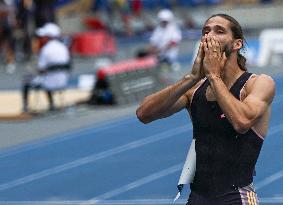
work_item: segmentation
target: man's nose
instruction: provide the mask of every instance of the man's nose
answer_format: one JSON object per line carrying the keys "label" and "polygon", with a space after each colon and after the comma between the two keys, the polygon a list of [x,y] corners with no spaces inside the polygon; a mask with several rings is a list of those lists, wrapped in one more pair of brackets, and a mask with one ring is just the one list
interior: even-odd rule
{"label": "man's nose", "polygon": [[215,36],[213,32],[214,31],[209,31],[209,34],[208,32],[207,37],[211,37]]}

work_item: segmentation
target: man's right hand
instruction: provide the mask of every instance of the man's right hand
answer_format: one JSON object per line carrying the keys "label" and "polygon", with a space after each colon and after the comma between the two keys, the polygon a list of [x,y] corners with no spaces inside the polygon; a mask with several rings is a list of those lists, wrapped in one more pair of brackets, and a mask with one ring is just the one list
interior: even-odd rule
{"label": "man's right hand", "polygon": [[203,67],[204,52],[204,46],[203,42],[204,36],[201,40],[199,47],[198,52],[196,57],[192,68],[191,73],[190,75],[197,81],[198,81],[205,77],[205,75]]}

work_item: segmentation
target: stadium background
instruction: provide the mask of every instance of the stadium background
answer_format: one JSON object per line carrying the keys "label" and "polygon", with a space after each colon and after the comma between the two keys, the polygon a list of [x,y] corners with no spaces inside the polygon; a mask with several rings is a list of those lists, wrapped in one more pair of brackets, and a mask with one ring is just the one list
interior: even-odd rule
{"label": "stadium background", "polygon": [[[126,105],[106,106],[70,106],[62,111],[55,113],[45,113],[28,119],[16,118],[7,116],[17,114],[21,110],[20,89],[22,76],[35,65],[35,59],[28,62],[18,62],[17,71],[11,75],[0,69],[1,101],[1,117],[0,128],[1,132],[0,155],[2,174],[0,180],[0,204],[170,204],[176,193],[176,185],[191,137],[191,126],[184,111],[168,119],[158,121],[148,126],[141,125],[136,119],[134,112],[139,102],[134,102]],[[106,25],[111,27],[111,32],[116,43],[116,55],[101,55],[94,54],[86,56],[82,53],[75,53],[74,58],[74,67],[70,84],[70,88],[75,88],[79,96],[85,96],[86,90],[81,91],[79,85],[82,76],[95,76],[96,70],[103,65],[133,58],[138,48],[142,47],[147,43],[151,28],[156,22],[156,13],[160,8],[169,7],[173,10],[182,29],[183,39],[180,49],[179,61],[181,69],[171,74],[172,79],[176,80],[185,74],[190,66],[196,42],[199,38],[201,26],[204,20],[212,14],[222,12],[230,14],[240,21],[243,27],[246,35],[248,45],[247,49],[250,71],[257,73],[267,73],[275,78],[277,85],[277,95],[274,102],[270,133],[266,141],[258,163],[258,174],[255,178],[255,184],[258,189],[262,204],[283,204],[282,170],[283,166],[281,158],[283,141],[280,137],[282,133],[282,61],[279,53],[272,65],[261,67],[256,65],[260,45],[259,36],[263,29],[283,27],[282,1],[219,1],[144,1],[142,12],[139,17],[132,16],[130,22],[130,30],[126,29],[120,20],[121,14],[119,10],[114,9],[110,18],[103,5],[107,1],[101,1],[101,7],[95,8],[87,1],[60,1],[56,6],[57,21],[62,28],[66,42],[70,42],[70,38],[91,30],[84,24],[85,20],[100,17]],[[186,190],[178,204],[184,203],[187,196]],[[74,102],[73,96],[65,95],[66,101]],[[145,27],[145,22],[150,22],[150,26]]]}

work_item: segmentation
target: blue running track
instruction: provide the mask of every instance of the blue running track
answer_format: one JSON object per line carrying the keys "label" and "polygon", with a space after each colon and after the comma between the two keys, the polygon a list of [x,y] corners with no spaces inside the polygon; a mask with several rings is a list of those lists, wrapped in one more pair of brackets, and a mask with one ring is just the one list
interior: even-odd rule
{"label": "blue running track", "polygon": [[[74,130],[31,143],[0,150],[0,204],[52,205],[105,204],[113,205],[118,204],[124,205],[128,204],[139,205],[150,204],[155,205],[160,204],[164,205],[171,204],[177,192],[176,186],[192,136],[192,129],[190,121],[186,112],[182,111],[167,119],[159,120],[147,125],[138,122],[134,114],[113,121]],[[277,94],[274,100],[270,129],[257,164],[257,175],[254,180],[261,204],[283,204],[283,116],[283,76],[276,78],[277,88]],[[186,188],[177,204],[185,204],[190,189]]]}

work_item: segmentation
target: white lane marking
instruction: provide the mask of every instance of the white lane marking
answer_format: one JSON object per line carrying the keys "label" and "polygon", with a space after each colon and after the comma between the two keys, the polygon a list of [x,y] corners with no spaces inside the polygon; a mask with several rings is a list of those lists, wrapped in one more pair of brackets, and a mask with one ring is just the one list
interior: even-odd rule
{"label": "white lane marking", "polygon": [[[172,204],[172,199],[137,199],[133,200],[104,200],[97,203],[95,204],[100,205],[165,205]],[[48,205],[76,205],[81,204],[87,202],[82,200],[74,201],[69,201],[65,200],[59,201],[54,201],[50,200],[52,201],[0,201],[0,205]],[[185,204],[185,200],[179,200],[179,201],[174,204]]]}
{"label": "white lane marking", "polygon": [[280,204],[282,205],[283,203],[283,197],[266,197],[264,198],[259,198],[260,204]]}
{"label": "white lane marking", "polygon": [[57,166],[48,169],[20,178],[11,181],[6,183],[0,184],[0,192],[14,187],[34,181],[39,179],[71,169],[94,162],[95,161],[109,157],[114,155],[120,153],[136,148],[168,138],[188,131],[192,128],[187,125],[168,130],[164,132],[157,134],[138,140],[131,142],[127,144],[110,149],[102,152],[91,155]]}
{"label": "white lane marking", "polygon": [[[172,203],[172,199],[159,199],[153,198],[155,199],[136,199],[130,200],[132,199],[126,200],[103,200],[95,204],[98,205],[171,205]],[[84,200],[76,200],[72,201],[64,200],[52,200],[48,201],[49,200],[45,201],[0,201],[0,205],[76,205],[81,204],[87,202]],[[259,198],[259,200],[261,205],[268,204],[283,204],[283,197],[266,197],[264,198]],[[174,203],[176,204],[180,204],[184,205],[187,201],[186,199],[179,199],[179,200]]]}
{"label": "white lane marking", "polygon": [[[75,161],[58,166],[37,173],[18,179],[14,180],[10,182],[6,183],[0,185],[0,191],[2,191],[23,184],[57,173],[86,164],[118,153],[122,152],[124,152],[120,150],[116,150],[116,153],[114,150],[118,148],[120,148],[118,147],[111,150],[115,152],[113,154],[110,153],[108,154],[105,153],[109,151],[111,152],[110,150],[100,153],[83,158],[76,160]],[[52,140],[43,141],[43,143],[35,143],[23,148],[22,150],[15,150],[15,152],[11,152],[7,154],[15,154],[19,152],[24,151],[31,149],[58,142],[65,140],[66,137],[68,137],[66,133],[62,138]],[[280,179],[282,176],[282,171],[278,172],[262,181],[258,183],[257,188],[257,190],[267,185],[276,180]],[[282,124],[276,126],[267,134],[271,135],[278,132],[282,130]],[[87,129],[93,129],[93,127],[90,127],[83,130],[76,131],[78,132],[85,131],[90,131]],[[108,123],[106,126],[102,126],[100,131],[103,130],[107,129]],[[129,147],[129,149],[123,150],[125,151],[137,147]],[[71,138],[66,138],[68,139],[66,140],[74,138],[72,136]],[[109,127],[113,126],[111,123]],[[103,156],[103,154],[106,154],[106,155]],[[0,156],[0,158],[2,157],[4,156]],[[0,200],[0,204],[2,203]],[[281,100],[280,98],[279,103]],[[9,201],[12,203],[14,202]],[[7,204],[7,202],[4,203]],[[187,126],[182,126],[185,127]],[[148,142],[151,143],[153,142]],[[122,147],[125,145],[121,146]],[[94,159],[89,159],[92,158]]]}
{"label": "white lane marking", "polygon": [[36,140],[27,144],[22,144],[13,146],[6,149],[0,150],[0,159],[6,157],[20,153],[34,149],[40,148],[46,146],[57,143],[77,138],[82,136],[83,133],[92,134],[107,130],[120,125],[123,124],[131,122],[135,122],[135,118],[131,117],[120,118],[119,120],[116,119],[104,124],[98,124],[94,126],[88,126],[83,128],[79,128],[56,134],[49,136],[48,136],[44,139],[42,139]]}
{"label": "white lane marking", "polygon": [[[273,182],[278,180],[282,178],[283,176],[283,170],[281,170],[267,177],[261,181],[260,181],[256,183],[255,182],[255,186],[256,190],[262,189],[264,187],[272,183]],[[279,124],[279,125],[272,127],[269,132],[268,135],[269,136],[276,134],[281,131],[282,131],[283,127],[283,124]]]}
{"label": "white lane marking", "polygon": [[280,171],[275,173],[271,175],[259,182],[255,184],[255,189],[257,190],[261,189],[270,184],[273,182],[274,182],[281,179],[283,176],[283,170]]}
{"label": "white lane marking", "polygon": [[[4,149],[0,150],[0,159],[6,157],[27,151],[38,148],[57,143],[64,141],[73,139],[81,136],[82,134],[90,132],[91,133],[95,133],[106,130],[119,125],[122,124],[129,122],[135,122],[136,118],[131,116],[127,116],[120,118],[111,120],[111,121],[106,123],[104,122],[99,123],[95,125],[90,125],[83,128],[77,128],[73,130],[62,133],[56,134],[50,136],[45,139],[36,140],[33,142],[29,142],[28,144],[18,145]],[[277,104],[283,101],[283,95],[277,95],[274,100],[272,104],[273,105]]]}
{"label": "white lane marking", "polygon": [[[119,195],[128,191],[134,189],[143,185],[151,182],[171,174],[176,172],[182,169],[183,165],[183,163],[181,163],[160,171],[147,176],[139,179],[135,181],[118,188],[110,191],[98,196],[91,199],[85,202],[81,203],[81,205],[88,205],[97,204],[102,200],[108,199],[115,196]],[[173,198],[171,201],[172,204],[173,200]]]}
{"label": "white lane marking", "polygon": [[283,123],[282,123],[280,124],[279,124],[275,126],[270,127],[268,133],[267,132],[267,137],[271,136],[272,135],[276,134],[281,131],[283,130]]}

